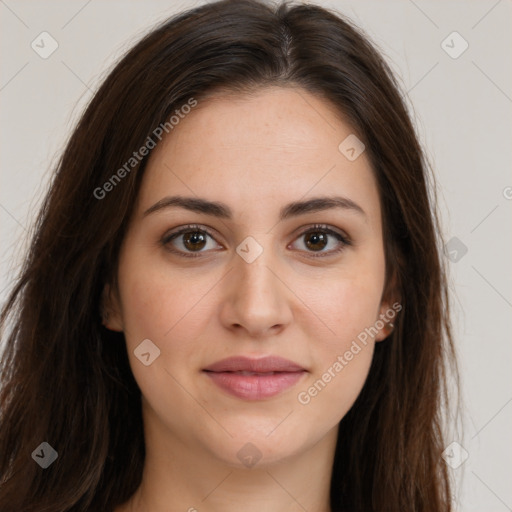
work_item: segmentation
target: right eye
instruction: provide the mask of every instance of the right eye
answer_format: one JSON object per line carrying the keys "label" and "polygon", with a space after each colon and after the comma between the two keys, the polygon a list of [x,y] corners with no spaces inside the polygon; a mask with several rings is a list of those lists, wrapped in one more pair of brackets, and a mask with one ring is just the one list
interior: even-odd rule
{"label": "right eye", "polygon": [[208,244],[208,238],[214,239],[213,235],[206,229],[197,225],[188,225],[177,230],[167,234],[162,238],[161,243],[170,251],[184,257],[197,257],[201,256],[201,253],[208,252],[207,250],[203,250]]}

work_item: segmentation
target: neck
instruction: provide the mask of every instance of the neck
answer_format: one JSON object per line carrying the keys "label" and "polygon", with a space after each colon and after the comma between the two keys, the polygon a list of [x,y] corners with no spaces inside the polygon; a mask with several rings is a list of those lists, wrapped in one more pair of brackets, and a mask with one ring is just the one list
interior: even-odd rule
{"label": "neck", "polygon": [[231,465],[215,457],[205,446],[187,442],[186,438],[177,439],[163,425],[145,421],[146,458],[141,485],[131,499],[114,512],[167,512],[171,510],[187,512],[238,512],[242,510],[246,512],[305,512],[330,512],[329,500],[332,469],[338,429],[337,427],[328,432],[318,443],[310,448],[270,464],[257,463],[251,467]]}

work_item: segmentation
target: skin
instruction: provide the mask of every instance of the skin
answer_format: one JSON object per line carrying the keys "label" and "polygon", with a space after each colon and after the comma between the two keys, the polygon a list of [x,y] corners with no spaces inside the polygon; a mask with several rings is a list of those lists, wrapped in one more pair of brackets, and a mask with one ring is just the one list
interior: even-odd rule
{"label": "skin", "polygon": [[[353,131],[326,101],[300,89],[271,87],[250,96],[223,95],[199,103],[151,153],[131,223],[120,253],[117,291],[106,287],[107,328],[124,331],[132,370],[142,393],[147,455],[142,484],[133,497],[115,512],[214,511],[329,512],[329,486],[339,423],[355,401],[367,377],[375,343],[387,337],[386,328],[380,330],[308,404],[299,403],[298,394],[312,386],[349,348],[358,335],[390,309],[391,301],[383,300],[385,264],[380,205],[376,181],[365,152],[352,163],[337,148]],[[298,384],[274,397],[249,402],[224,393],[201,369],[233,354],[257,357],[273,354],[289,359],[309,370]],[[231,221],[177,207],[165,208],[145,216],[144,212],[164,197],[173,195],[194,196],[225,203],[235,212]],[[364,215],[350,208],[306,213],[279,222],[279,209],[290,202],[335,194],[351,199],[365,211]],[[161,237],[190,223],[211,229],[215,237],[195,246],[179,236],[163,247]],[[302,233],[318,222],[349,237],[353,243],[325,258],[313,255],[334,251],[341,243],[331,234],[325,247]],[[160,356],[146,367],[133,353],[143,339],[150,339],[160,350]],[[249,264],[235,250],[250,235],[264,248],[262,254]],[[248,441],[256,447],[262,458],[251,468],[244,465],[236,454]],[[192,259],[170,252],[169,247],[187,253],[197,248],[202,255]]]}

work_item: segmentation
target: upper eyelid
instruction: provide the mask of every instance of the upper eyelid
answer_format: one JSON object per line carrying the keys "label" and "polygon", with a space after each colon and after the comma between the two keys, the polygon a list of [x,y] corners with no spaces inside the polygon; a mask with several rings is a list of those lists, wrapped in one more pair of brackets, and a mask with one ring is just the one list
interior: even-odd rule
{"label": "upper eyelid", "polygon": [[[343,230],[334,226],[327,224],[314,223],[301,226],[295,230],[295,236],[301,236],[315,229],[328,231],[332,231],[331,237],[333,233],[338,235],[342,238],[344,243],[348,244],[352,244],[352,238]],[[170,239],[172,237],[177,237],[186,232],[195,230],[204,232],[208,235],[215,239],[216,243],[220,243],[216,240],[215,233],[218,231],[206,225],[198,224],[189,224],[176,228],[165,234],[162,238],[162,240]]]}

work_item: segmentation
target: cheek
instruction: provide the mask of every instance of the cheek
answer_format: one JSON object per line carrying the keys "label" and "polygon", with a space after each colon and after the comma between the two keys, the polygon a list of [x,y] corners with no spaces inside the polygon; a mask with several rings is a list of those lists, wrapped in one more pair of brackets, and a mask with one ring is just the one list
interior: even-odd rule
{"label": "cheek", "polygon": [[374,346],[372,342],[365,345],[357,342],[345,344],[336,352],[331,353],[324,359],[324,363],[317,367],[309,382],[299,389],[297,395],[297,401],[305,414],[310,418],[316,418],[324,425],[334,425],[340,422],[353,405],[360,393],[367,378],[372,359]]}
{"label": "cheek", "polygon": [[124,267],[120,268],[119,277],[122,302],[124,330],[129,355],[133,360],[133,351],[144,339],[150,339],[160,350],[159,365],[171,366],[179,361],[189,358],[194,354],[193,340],[199,337],[206,327],[202,325],[208,321],[208,314],[200,312],[206,303],[205,297],[218,280],[215,276],[206,276],[200,279],[194,279],[183,270],[172,272],[164,271],[157,265],[146,265],[144,270],[133,262],[127,261]]}
{"label": "cheek", "polygon": [[201,285],[187,286],[187,278],[184,272],[176,270],[172,271],[144,247],[139,249],[134,243],[134,248],[126,250],[125,258],[120,265],[119,272],[120,294],[122,298],[123,321],[125,328],[132,340],[142,336],[163,339],[168,331],[183,318],[198,300],[196,296],[201,293]]}
{"label": "cheek", "polygon": [[[182,362],[192,360],[194,356],[194,341],[203,329],[198,320],[201,297],[207,293],[209,283],[197,283],[187,289],[187,280],[182,274],[179,280],[175,274],[168,272],[164,275],[156,265],[139,266],[132,262],[126,261],[124,267],[120,267],[119,277],[125,337],[128,355],[132,372],[143,395],[155,411],[163,404],[174,403],[173,407],[182,408],[190,406],[189,397],[181,391],[174,377],[180,381],[179,372],[187,367]],[[136,355],[148,352],[140,349],[142,341],[147,339],[151,340],[149,352],[154,351],[159,355],[153,360],[152,355],[148,367]]]}
{"label": "cheek", "polygon": [[366,380],[373,356],[375,329],[384,281],[384,276],[379,270],[381,266],[375,265],[376,272],[363,272],[345,276],[329,283],[329,286],[323,287],[323,300],[316,305],[321,317],[330,330],[328,336],[320,338],[311,337],[312,349],[314,353],[315,364],[310,380],[299,390],[297,401],[313,415],[327,415],[332,423],[340,421],[354,403]]}
{"label": "cheek", "polygon": [[347,350],[352,340],[367,328],[374,325],[378,317],[384,283],[384,262],[376,261],[371,265],[362,265],[357,268],[351,266],[334,278],[315,288],[315,302],[313,309],[320,313],[320,317],[329,328],[329,336],[321,342],[321,346],[324,353],[330,353],[334,351]]}
{"label": "cheek", "polygon": [[173,319],[167,315],[173,310],[168,301],[172,301],[173,293],[169,293],[165,282],[148,272],[143,273],[131,274],[124,275],[124,288],[120,290],[123,298],[123,319],[127,341],[130,346],[140,339],[149,338],[153,340],[160,339],[167,330],[171,328]]}
{"label": "cheek", "polygon": [[298,390],[297,401],[311,417],[319,418],[323,423],[334,425],[344,417],[358,397],[367,378],[373,355],[375,342],[369,333],[376,320],[375,311],[378,304],[378,298],[375,292],[372,296],[363,292],[364,288],[352,288],[339,291],[333,301],[325,311],[326,318],[330,319],[329,326],[335,333],[320,340],[312,338],[312,347],[315,363],[309,380]]}

